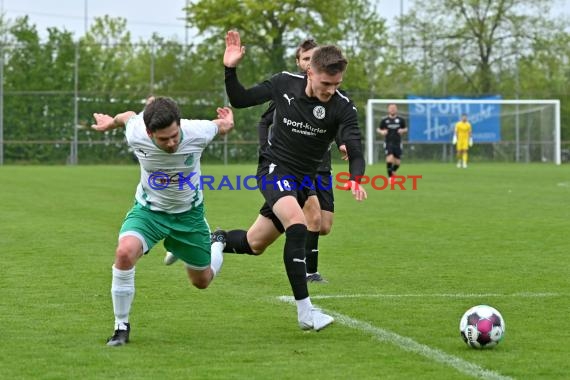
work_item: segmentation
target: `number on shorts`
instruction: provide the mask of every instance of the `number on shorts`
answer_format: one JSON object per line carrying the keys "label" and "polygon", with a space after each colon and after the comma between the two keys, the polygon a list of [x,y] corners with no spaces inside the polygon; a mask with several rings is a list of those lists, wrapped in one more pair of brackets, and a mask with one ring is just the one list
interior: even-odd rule
{"label": "number on shorts", "polygon": [[281,180],[277,181],[277,184],[281,192],[282,191],[286,191],[284,190],[290,191],[291,189],[290,185],[288,181],[289,180],[283,179],[285,180]]}

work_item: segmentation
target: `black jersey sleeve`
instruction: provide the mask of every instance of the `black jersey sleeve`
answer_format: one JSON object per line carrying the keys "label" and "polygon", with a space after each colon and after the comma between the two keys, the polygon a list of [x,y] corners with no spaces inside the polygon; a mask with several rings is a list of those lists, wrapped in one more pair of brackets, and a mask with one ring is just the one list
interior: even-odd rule
{"label": "black jersey sleeve", "polygon": [[342,129],[339,129],[339,130],[336,136],[335,137],[335,142],[338,148],[340,148],[340,146],[344,144],[342,138]]}
{"label": "black jersey sleeve", "polygon": [[357,124],[355,125],[347,125],[345,124],[341,126],[340,132],[335,139],[336,142],[341,144],[345,143],[349,140],[356,140],[361,141],[361,133],[360,129]]}
{"label": "black jersey sleeve", "polygon": [[227,94],[231,105],[237,108],[245,108],[261,104],[271,100],[272,96],[272,86],[271,82],[267,80],[248,89],[245,88],[238,80],[236,68],[225,67],[225,85]]}
{"label": "black jersey sleeve", "polygon": [[261,146],[265,145],[268,141],[269,137],[269,129],[273,122],[275,110],[275,103],[271,102],[267,110],[262,115],[258,124],[258,129],[259,145]]}
{"label": "black jersey sleeve", "polygon": [[352,103],[348,105],[343,113],[343,118],[339,133],[337,136],[337,142],[343,142],[346,146],[349,162],[349,166],[350,178],[354,180],[356,177],[364,175],[365,167],[365,162],[361,144],[361,133],[357,119],[356,109]]}
{"label": "black jersey sleeve", "polygon": [[350,179],[353,180],[364,175],[365,169],[365,162],[360,140],[349,140],[345,142],[349,161],[349,165]]}

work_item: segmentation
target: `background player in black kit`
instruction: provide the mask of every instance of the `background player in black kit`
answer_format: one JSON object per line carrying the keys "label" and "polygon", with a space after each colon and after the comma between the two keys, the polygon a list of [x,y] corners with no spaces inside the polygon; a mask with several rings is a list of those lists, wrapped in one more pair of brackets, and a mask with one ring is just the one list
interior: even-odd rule
{"label": "background player in black kit", "polygon": [[[319,236],[329,234],[331,230],[334,216],[334,196],[332,180],[331,149],[328,149],[323,158],[323,161],[317,170],[317,175],[320,180],[315,186],[315,192],[310,194],[303,208],[307,224],[306,260],[307,276],[307,281],[320,283],[327,282],[318,271]],[[314,50],[319,45],[312,39],[307,39],[300,43],[295,52],[296,64],[300,73],[306,73],[310,63],[310,59]],[[270,130],[274,117],[275,105],[272,101],[262,116],[258,125],[260,151],[267,145],[271,135]],[[343,159],[349,159],[346,155],[346,147],[337,141]]]}
{"label": "background player in black kit", "polygon": [[402,152],[402,147],[401,136],[408,131],[405,120],[397,114],[398,110],[396,104],[388,104],[388,115],[382,119],[378,128],[377,127],[377,132],[385,137],[385,141],[384,145],[388,177],[390,178],[395,175],[400,165]]}
{"label": "background player in black kit", "polygon": [[[337,91],[348,63],[338,48],[329,45],[316,48],[306,75],[294,74],[283,72],[249,89],[243,87],[237,78],[236,67],[246,51],[241,45],[239,32],[229,31],[226,36],[226,47],[224,58],[226,91],[231,104],[237,108],[249,107],[273,100],[276,106],[271,144],[261,151],[257,174],[259,187],[265,200],[257,219],[248,231],[239,230],[229,231],[226,237],[226,252],[259,254],[284,232],[286,236],[283,258],[288,278],[296,301],[299,326],[305,330],[320,330],[331,324],[334,318],[313,307],[309,295],[306,279],[305,250],[307,230],[302,207],[306,201],[309,189],[300,185],[308,179],[312,181],[325,153],[341,128],[342,141],[346,144],[349,161],[352,194],[358,202],[366,198],[366,191],[354,180],[363,174],[365,165],[361,147],[361,137],[355,108],[348,98]],[[213,238],[223,238],[226,232],[216,231]]]}

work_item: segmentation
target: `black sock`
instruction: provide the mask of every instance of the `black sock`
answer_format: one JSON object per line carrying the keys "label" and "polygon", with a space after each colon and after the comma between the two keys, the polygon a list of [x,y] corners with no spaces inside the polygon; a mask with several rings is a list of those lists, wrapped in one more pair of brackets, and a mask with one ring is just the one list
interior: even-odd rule
{"label": "black sock", "polygon": [[401,166],[398,164],[394,164],[392,167],[393,174],[395,174],[398,169]]}
{"label": "black sock", "polygon": [[387,169],[388,177],[391,177],[392,175],[393,168],[392,167],[392,163],[386,163]]}
{"label": "black sock", "polygon": [[223,252],[227,253],[248,254],[252,255],[254,254],[247,240],[247,231],[243,230],[232,230],[227,232],[227,236],[226,245]]}
{"label": "black sock", "polygon": [[295,224],[288,227],[285,232],[286,238],[284,248],[284,253],[283,258],[287,274],[293,293],[295,300],[299,300],[307,298],[309,296],[306,278],[305,250],[307,231],[306,225],[300,224]]}
{"label": "black sock", "polygon": [[306,267],[307,273],[316,273],[318,270],[318,254],[319,250],[318,249],[319,231],[315,232],[316,231],[307,231],[306,252]]}

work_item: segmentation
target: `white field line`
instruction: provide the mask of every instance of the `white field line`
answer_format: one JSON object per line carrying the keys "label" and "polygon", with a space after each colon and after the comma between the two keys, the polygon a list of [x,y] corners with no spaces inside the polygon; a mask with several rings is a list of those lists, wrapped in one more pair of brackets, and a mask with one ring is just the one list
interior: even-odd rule
{"label": "white field line", "polygon": [[311,296],[311,299],[321,299],[344,298],[431,298],[429,297],[438,298],[475,298],[498,297],[532,298],[557,297],[563,295],[559,293],[547,292],[540,293],[524,292],[517,293],[508,294],[492,293],[423,293],[401,294],[348,294],[326,295],[319,295]]}
{"label": "white field line", "polygon": [[[342,314],[327,310],[328,313],[335,317],[336,322],[369,334],[381,342],[386,342],[394,345],[405,351],[418,354],[436,362],[449,366],[466,375],[477,378],[497,380],[508,380],[513,379],[497,372],[486,369],[455,356],[446,353],[436,348],[432,348],[426,345],[417,342],[410,338],[402,336],[388,330],[383,329],[362,321],[351,318]],[[277,298],[283,302],[294,304],[293,297],[287,296],[281,296]]]}

